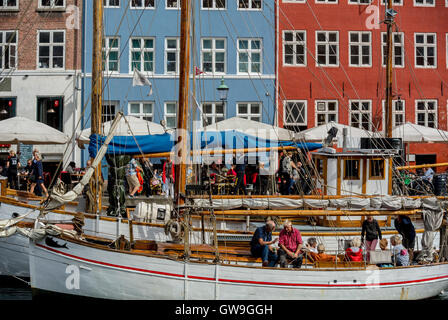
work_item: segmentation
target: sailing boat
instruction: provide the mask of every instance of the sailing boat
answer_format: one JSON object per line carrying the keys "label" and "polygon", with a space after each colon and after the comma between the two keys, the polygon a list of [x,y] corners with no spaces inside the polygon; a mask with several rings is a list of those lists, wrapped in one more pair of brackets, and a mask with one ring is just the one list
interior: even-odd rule
{"label": "sailing boat", "polygon": [[[233,213],[247,215],[249,210],[229,210],[221,212],[214,209],[214,204],[223,205],[214,199],[208,205],[191,202],[185,194],[186,137],[181,135],[177,137],[178,155],[183,161],[176,164],[176,203],[175,210],[180,216],[186,230],[184,246],[164,242],[136,241],[130,244],[124,241],[111,247],[109,242],[98,240],[93,241],[81,234],[63,232],[52,227],[39,228],[38,223],[30,243],[30,262],[31,284],[34,289],[88,297],[115,299],[282,299],[421,299],[437,295],[448,286],[448,263],[436,263],[389,268],[368,268],[364,265],[345,265],[291,269],[264,268],[237,264],[257,260],[243,255],[233,248],[219,247],[214,227],[214,246],[191,246],[189,232],[191,208],[202,208],[202,214],[210,214],[213,221],[217,215]],[[179,102],[180,114],[177,128],[186,129],[188,85],[188,34],[190,1],[183,1],[181,8],[181,67]],[[255,215],[273,216],[304,215],[377,215],[379,210],[322,210],[322,203],[315,204],[315,209],[304,210],[290,209],[298,204],[284,199],[287,209],[272,209],[269,204],[267,209],[250,210]],[[380,214],[389,215],[409,213],[402,209],[403,201],[399,199],[400,207],[395,210],[383,210]],[[320,157],[332,158],[331,154],[320,153]],[[320,197],[319,201],[332,200],[327,197]],[[234,201],[245,201],[240,198]],[[199,202],[205,199],[195,199]],[[393,207],[389,201],[388,206]]]}

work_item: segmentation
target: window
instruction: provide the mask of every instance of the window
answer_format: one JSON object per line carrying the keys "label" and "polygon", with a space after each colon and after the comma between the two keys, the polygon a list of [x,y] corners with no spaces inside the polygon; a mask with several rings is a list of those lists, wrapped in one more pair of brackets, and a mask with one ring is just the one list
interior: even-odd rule
{"label": "window", "polygon": [[338,66],[339,49],[338,46],[338,31],[316,31],[316,53],[317,61],[316,65],[321,66]]}
{"label": "window", "polygon": [[58,130],[63,132],[63,97],[37,97],[37,121],[41,122]]}
{"label": "window", "polygon": [[385,177],[385,160],[383,159],[370,159],[369,162],[370,168],[369,173],[369,177],[370,179],[379,180],[383,180]]}
{"label": "window", "polygon": [[41,9],[56,9],[65,8],[65,0],[39,0],[38,7]]}
{"label": "window", "polygon": [[18,1],[20,0],[0,0],[0,10],[17,9],[18,9]]}
{"label": "window", "polygon": [[202,71],[206,72],[217,73],[225,73],[225,60],[226,56],[225,39],[220,39],[212,38],[210,39],[202,39],[202,48],[201,52],[202,62]]}
{"label": "window", "polygon": [[405,101],[400,99],[401,100],[393,100],[392,103],[393,122],[393,126],[398,126],[404,124],[406,119],[405,116]]}
{"label": "window", "polygon": [[211,124],[221,121],[225,119],[225,113],[224,106],[222,102],[207,102],[202,104],[202,112],[203,116],[202,119],[203,125],[204,127]]}
{"label": "window", "polygon": [[120,7],[120,0],[103,0],[103,3],[104,7],[112,7],[116,8]]}
{"label": "window", "polygon": [[166,60],[165,71],[167,73],[178,73],[179,65],[179,38],[167,38],[165,42],[165,62]]}
{"label": "window", "polygon": [[116,114],[116,110],[120,104],[119,101],[103,101],[102,106],[102,123],[115,120],[114,119]]}
{"label": "window", "polygon": [[302,66],[306,66],[306,31],[283,31],[283,65]]}
{"label": "window", "polygon": [[416,67],[427,68],[436,68],[436,33],[415,33],[415,63]]}
{"label": "window", "polygon": [[154,38],[131,38],[130,53],[131,64],[130,69],[130,74],[135,68],[140,71],[145,72],[154,72]]}
{"label": "window", "polygon": [[238,8],[241,9],[246,9],[261,10],[262,4],[262,0],[238,0]]}
{"label": "window", "polygon": [[144,120],[151,121],[153,120],[153,103],[151,102],[130,102],[129,105],[128,114],[130,115]]}
{"label": "window", "polygon": [[371,101],[361,100],[354,101],[350,101],[350,126],[366,130],[371,130],[371,126],[372,122],[371,117],[372,117],[371,112]]}
{"label": "window", "polygon": [[350,66],[367,67],[371,66],[371,32],[349,32],[349,44]]}
{"label": "window", "polygon": [[349,4],[369,4],[373,1],[371,0],[349,0]]}
{"label": "window", "polygon": [[131,3],[131,8],[140,9],[150,8],[154,8],[154,0],[132,0]]}
{"label": "window", "polygon": [[[394,5],[403,5],[403,0],[393,0],[392,3]],[[385,5],[387,0],[381,0],[381,4],[384,5]]]}
{"label": "window", "polygon": [[[393,50],[392,55],[393,53],[392,61],[393,67],[404,67],[404,35],[402,32],[398,33],[393,32],[392,37],[392,42]],[[386,67],[387,63],[387,34],[383,32],[381,35],[382,37],[382,49],[383,63],[383,67]]]}
{"label": "window", "polygon": [[237,103],[237,117],[238,117],[261,122],[262,119],[261,114],[261,103],[259,102],[255,102],[249,103],[243,102],[245,103]]}
{"label": "window", "polygon": [[414,0],[414,6],[435,6],[435,0]]}
{"label": "window", "polygon": [[118,72],[119,70],[119,38],[111,37],[106,37],[103,42],[103,46],[102,50],[103,54],[103,71],[108,72]]}
{"label": "window", "polygon": [[226,7],[226,0],[202,0],[202,9],[225,9]]}
{"label": "window", "polygon": [[179,9],[180,7],[180,0],[166,0],[166,8],[169,9]]}
{"label": "window", "polygon": [[338,102],[333,100],[317,100],[316,103],[316,126],[317,126],[331,122],[337,122],[338,120]]}
{"label": "window", "polygon": [[9,69],[17,67],[17,31],[0,31],[0,69]]}
{"label": "window", "polygon": [[351,160],[344,160],[344,179],[347,180],[359,180],[360,178],[360,160],[355,160],[349,159]]}
{"label": "window", "polygon": [[284,101],[284,122],[285,128],[295,131],[299,130],[301,126],[306,126],[306,115],[307,101],[303,100],[294,101]]}
{"label": "window", "polygon": [[3,120],[16,116],[16,97],[1,97],[0,100],[0,121]]}
{"label": "window", "polygon": [[238,73],[261,73],[262,64],[261,60],[262,55],[261,41],[260,39],[238,39]]}
{"label": "window", "polygon": [[338,0],[316,0],[316,3],[324,3],[337,4],[338,2]]}
{"label": "window", "polygon": [[437,100],[416,100],[416,124],[424,126],[433,128],[437,128]]}
{"label": "window", "polygon": [[165,115],[166,127],[169,128],[176,128],[177,126],[177,103],[175,102],[168,102],[166,103],[165,104]]}
{"label": "window", "polygon": [[38,68],[43,69],[60,69],[64,68],[65,44],[65,31],[38,31]]}

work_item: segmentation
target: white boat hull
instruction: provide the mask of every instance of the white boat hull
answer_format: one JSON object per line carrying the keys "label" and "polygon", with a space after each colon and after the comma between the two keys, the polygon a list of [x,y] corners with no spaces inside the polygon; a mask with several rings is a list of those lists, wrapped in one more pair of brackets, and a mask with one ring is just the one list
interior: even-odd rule
{"label": "white boat hull", "polygon": [[[272,269],[213,264],[173,260],[163,257],[140,255],[98,248],[47,236],[45,239],[36,242],[30,241],[30,262],[31,286],[36,289],[59,293],[106,299],[203,299],[207,300],[220,299],[238,300],[275,299],[283,300],[300,299],[330,299],[334,300],[361,299],[422,299],[435,296],[448,287],[448,264],[439,264],[389,269],[365,270]],[[46,238],[53,238],[59,245],[50,247],[46,242]]]}

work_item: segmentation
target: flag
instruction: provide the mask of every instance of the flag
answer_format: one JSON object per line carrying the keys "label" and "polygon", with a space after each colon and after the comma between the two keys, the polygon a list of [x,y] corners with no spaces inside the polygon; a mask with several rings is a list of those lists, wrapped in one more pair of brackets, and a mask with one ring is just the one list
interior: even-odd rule
{"label": "flag", "polygon": [[146,78],[144,74],[143,74],[135,68],[134,67],[133,82],[133,86],[143,86],[148,85],[150,88],[150,92],[149,90],[148,96],[152,95],[152,83]]}
{"label": "flag", "polygon": [[201,70],[196,66],[195,67],[195,75],[197,76],[203,73],[205,73],[205,72]]}

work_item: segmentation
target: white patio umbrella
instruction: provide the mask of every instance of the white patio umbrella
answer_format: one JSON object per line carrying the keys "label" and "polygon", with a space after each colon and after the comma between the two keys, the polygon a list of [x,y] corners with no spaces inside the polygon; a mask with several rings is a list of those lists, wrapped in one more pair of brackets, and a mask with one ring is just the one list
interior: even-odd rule
{"label": "white patio umbrella", "polygon": [[43,123],[26,118],[17,116],[0,121],[0,144],[38,144],[42,145],[47,144],[64,144],[68,142],[70,138],[66,134]]}
{"label": "white patio umbrella", "polygon": [[[115,132],[115,136],[133,136],[155,134],[163,134],[166,132],[163,126],[156,123],[131,116],[128,115],[120,119],[118,126]],[[90,140],[89,141],[89,137],[91,133],[91,129],[87,128],[81,132],[78,138],[78,144],[88,144]],[[106,135],[109,133],[111,125],[113,121],[109,121],[102,124],[102,134]]]}
{"label": "white patio umbrella", "polygon": [[422,126],[409,122],[403,124],[394,128],[392,132],[392,138],[402,138],[403,142],[407,143],[428,142],[448,142],[448,131]]}
{"label": "white patio umbrella", "polygon": [[309,142],[319,142],[323,140],[328,136],[328,132],[332,127],[336,127],[338,129],[336,137],[339,141],[340,138],[342,141],[343,133],[343,129],[347,127],[347,137],[351,138],[374,137],[375,133],[362,129],[346,125],[333,122],[328,122],[330,123],[325,124],[302,131],[297,133],[297,137],[302,140]]}
{"label": "white patio umbrella", "polygon": [[203,128],[202,130],[211,131],[216,131],[235,130],[261,138],[272,140],[280,140],[284,141],[291,140],[295,137],[295,132],[293,131],[260,122],[238,117],[233,117],[228,119],[214,123]]}

